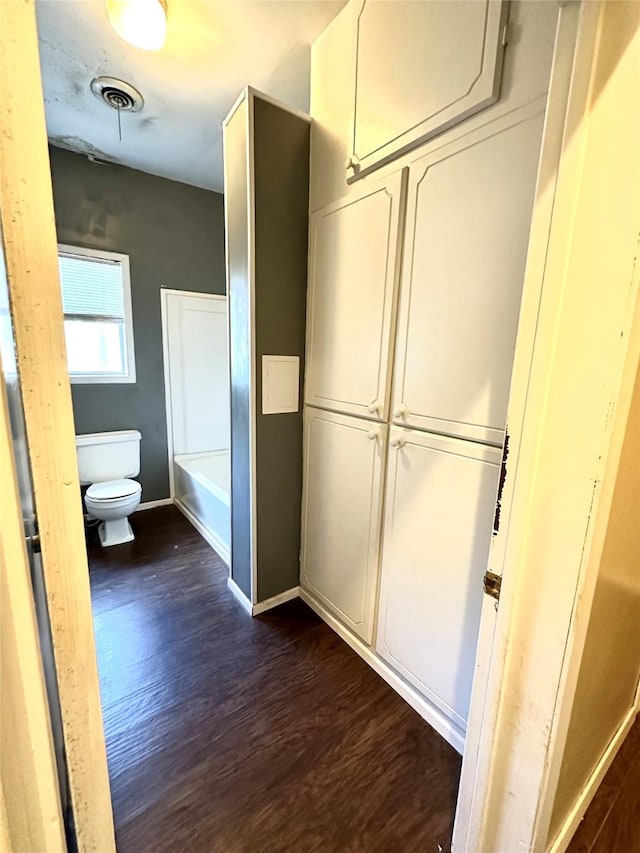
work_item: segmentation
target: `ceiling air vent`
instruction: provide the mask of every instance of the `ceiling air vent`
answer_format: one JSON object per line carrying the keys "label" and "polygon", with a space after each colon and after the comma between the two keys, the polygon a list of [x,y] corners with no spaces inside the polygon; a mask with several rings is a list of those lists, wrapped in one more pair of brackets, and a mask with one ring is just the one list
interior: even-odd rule
{"label": "ceiling air vent", "polygon": [[140,92],[126,82],[116,78],[103,76],[94,78],[91,82],[90,87],[94,95],[113,109],[124,112],[139,112],[144,107],[144,100]]}

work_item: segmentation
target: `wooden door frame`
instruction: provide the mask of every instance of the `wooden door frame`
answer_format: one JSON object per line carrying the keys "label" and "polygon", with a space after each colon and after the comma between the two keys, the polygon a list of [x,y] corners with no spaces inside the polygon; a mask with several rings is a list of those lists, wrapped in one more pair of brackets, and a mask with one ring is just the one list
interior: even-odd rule
{"label": "wooden door frame", "polygon": [[66,849],[55,754],[29,566],[25,543],[25,532],[13,454],[13,445],[4,378],[0,369],[0,470],[3,476],[0,499],[0,634],[0,849],[12,853],[28,850],[45,850],[51,853],[63,853]]}
{"label": "wooden door frame", "polygon": [[[486,635],[480,648],[454,836],[453,851],[531,850],[564,850],[581,815],[574,811],[557,839],[547,839],[606,527],[640,352],[639,266],[636,262],[640,224],[640,110],[640,4],[603,2],[582,3],[560,161],[551,193],[543,185],[535,207],[508,415],[509,450],[501,499],[501,522],[490,551],[489,568],[504,578],[493,637]],[[567,5],[560,14],[575,14],[577,6]],[[485,608],[496,604],[485,595]]]}
{"label": "wooden door frame", "polygon": [[43,567],[59,693],[70,796],[79,851],[113,853],[115,844],[92,618],[89,580],[75,442],[75,432],[65,346],[53,202],[40,71],[34,0],[0,0],[0,112],[3,118],[0,134],[0,212],[10,299],[36,507],[40,531]]}

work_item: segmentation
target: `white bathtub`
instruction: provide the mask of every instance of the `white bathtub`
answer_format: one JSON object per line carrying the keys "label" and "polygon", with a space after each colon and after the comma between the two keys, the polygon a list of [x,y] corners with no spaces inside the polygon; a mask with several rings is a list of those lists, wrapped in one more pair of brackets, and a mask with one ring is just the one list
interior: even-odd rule
{"label": "white bathtub", "polygon": [[230,560],[230,463],[229,450],[197,454],[184,454],[174,456],[174,469],[175,501],[178,506],[228,565]]}

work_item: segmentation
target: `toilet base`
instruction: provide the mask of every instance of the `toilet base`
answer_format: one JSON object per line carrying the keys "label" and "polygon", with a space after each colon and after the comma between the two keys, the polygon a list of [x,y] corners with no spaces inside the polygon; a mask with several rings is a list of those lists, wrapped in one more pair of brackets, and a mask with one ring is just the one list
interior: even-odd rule
{"label": "toilet base", "polygon": [[127,517],[117,519],[108,521],[103,521],[99,526],[98,531],[100,542],[103,547],[109,547],[114,545],[123,544],[134,540],[134,535]]}

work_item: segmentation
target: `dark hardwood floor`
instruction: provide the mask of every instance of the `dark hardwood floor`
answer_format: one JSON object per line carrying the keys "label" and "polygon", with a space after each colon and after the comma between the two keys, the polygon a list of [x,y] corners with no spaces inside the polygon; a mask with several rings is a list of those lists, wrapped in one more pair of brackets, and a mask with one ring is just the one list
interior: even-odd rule
{"label": "dark hardwood floor", "polygon": [[118,850],[122,853],[285,851],[357,851],[395,853],[449,850],[461,758],[299,599],[252,620],[226,589],[227,568],[174,507],[134,514],[135,542],[103,550],[93,541],[89,549],[94,618]]}
{"label": "dark hardwood floor", "polygon": [[568,853],[640,853],[640,721],[637,720],[628,735],[599,788],[568,848]]}

